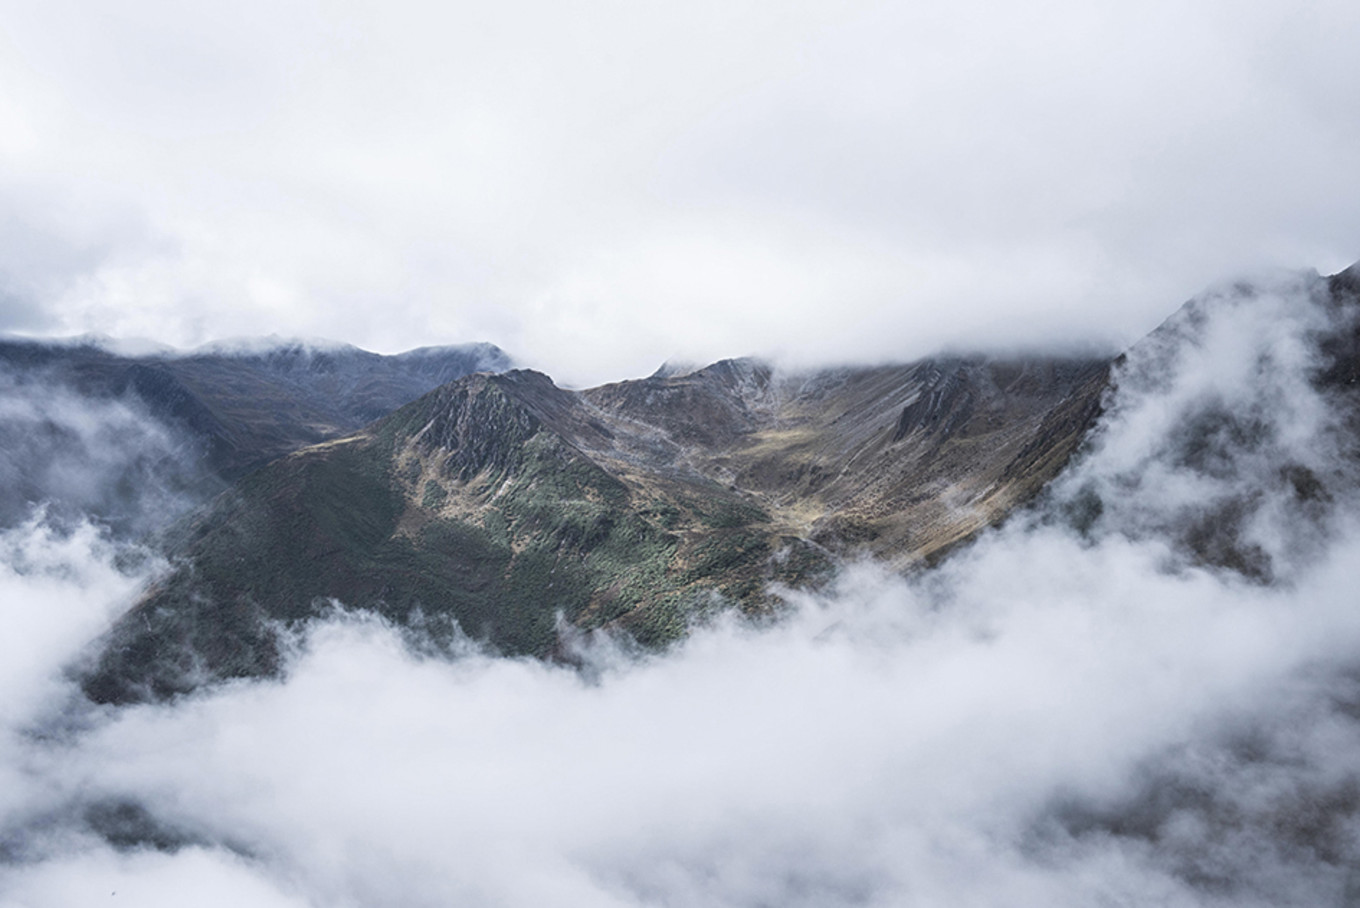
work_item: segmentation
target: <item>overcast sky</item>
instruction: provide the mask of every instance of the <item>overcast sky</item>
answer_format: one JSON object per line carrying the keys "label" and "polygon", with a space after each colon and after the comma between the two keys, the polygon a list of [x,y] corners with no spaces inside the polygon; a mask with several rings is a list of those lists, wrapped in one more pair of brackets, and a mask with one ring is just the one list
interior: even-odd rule
{"label": "overcast sky", "polygon": [[755,352],[803,362],[910,358],[946,345],[1131,341],[1208,283],[1275,266],[1335,271],[1360,256],[1360,100],[1352,68],[1360,11],[1355,2],[1151,2],[1100,7],[1075,0],[1027,3],[683,2],[336,3],[242,0],[231,4],[0,2],[0,332],[142,336],[182,346],[242,334],[322,335],[386,353],[425,344],[488,340],[570,385],[645,374],[669,356],[703,360]]}

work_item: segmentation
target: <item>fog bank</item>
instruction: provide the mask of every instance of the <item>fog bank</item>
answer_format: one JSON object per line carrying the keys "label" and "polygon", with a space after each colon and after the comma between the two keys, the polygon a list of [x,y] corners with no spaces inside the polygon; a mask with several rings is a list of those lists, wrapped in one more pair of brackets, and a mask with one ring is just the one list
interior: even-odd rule
{"label": "fog bank", "polygon": [[1318,336],[1348,317],[1322,300],[1315,278],[1210,293],[1129,355],[1092,444],[1038,504],[932,570],[903,579],[868,563],[848,564],[828,591],[792,594],[790,613],[768,627],[718,619],[666,653],[640,654],[604,636],[578,642],[587,670],[490,656],[469,643],[444,652],[411,645],[410,633],[342,609],[301,633],[283,680],[232,683],[168,704],[102,710],[80,704],[59,670],[134,592],[140,577],[118,567],[119,547],[91,529],[62,536],[35,519],[5,537],[4,618],[43,658],[6,668],[9,689],[0,750],[0,901],[31,907],[128,898],[139,904],[728,906],[789,905],[1343,905],[1360,894],[1360,611],[1355,608],[1354,565],[1360,563],[1350,407],[1343,389],[1317,390]]}

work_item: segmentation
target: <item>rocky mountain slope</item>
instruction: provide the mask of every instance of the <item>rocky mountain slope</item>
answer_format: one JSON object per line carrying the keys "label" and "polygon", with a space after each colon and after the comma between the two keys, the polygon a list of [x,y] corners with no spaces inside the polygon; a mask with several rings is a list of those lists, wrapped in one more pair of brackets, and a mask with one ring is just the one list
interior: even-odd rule
{"label": "rocky mountain slope", "polygon": [[[818,583],[843,556],[869,555],[901,568],[929,563],[1036,496],[1089,438],[1113,381],[1156,383],[1159,358],[1202,342],[1205,302],[1193,300],[1124,358],[934,358],[904,365],[785,374],[752,360],[730,360],[692,371],[667,368],[648,378],[570,392],[532,370],[470,375],[446,384],[358,432],[296,451],[247,477],[174,533],[175,568],[114,630],[84,682],[93,700],[117,702],[169,696],[213,679],[271,673],[278,668],[284,629],[336,606],[373,610],[436,636],[458,629],[508,654],[554,655],[564,628],[622,628],[646,645],[674,640],[706,610],[733,605],[754,616],[776,609],[781,589]],[[1265,486],[1285,488],[1292,506],[1325,520],[1331,490],[1354,480],[1301,467],[1262,472],[1251,465],[1279,459],[1253,455],[1273,443],[1262,421],[1220,399],[1191,402],[1165,456],[1224,483],[1212,511],[1169,514],[1159,532],[1178,540],[1190,558],[1265,583],[1274,575],[1249,533]],[[1351,269],[1329,279],[1315,278],[1299,297],[1315,310],[1318,328],[1309,339],[1312,381],[1340,413],[1338,442],[1360,465],[1360,271]],[[1136,499],[1137,489],[1070,484],[1060,510],[1078,531]]]}
{"label": "rocky mountain slope", "polygon": [[230,481],[290,451],[354,431],[445,382],[474,371],[508,369],[508,357],[489,344],[428,348],[385,357],[351,347],[266,341],[181,354],[168,351],[128,356],[94,342],[47,342],[0,340],[0,528],[18,524],[41,502],[49,518],[79,520],[88,514],[119,535],[138,536],[165,526],[173,517],[221,492]]}
{"label": "rocky mountain slope", "polygon": [[304,620],[338,601],[430,627],[449,621],[507,653],[548,655],[557,644],[559,620],[581,628],[622,627],[649,645],[677,638],[697,613],[730,602],[755,615],[773,607],[771,584],[803,585],[825,574],[835,553],[866,552],[903,566],[935,557],[1032,496],[1070,457],[1098,412],[1110,365],[1103,359],[950,360],[784,376],[753,360],[724,361],[700,370],[571,392],[532,371],[472,375],[450,383],[353,435],[305,448],[250,475],[180,531],[175,545],[182,564],[121,623],[85,688],[97,700],[119,701],[186,691],[206,678],[267,673],[278,665],[277,624]]}

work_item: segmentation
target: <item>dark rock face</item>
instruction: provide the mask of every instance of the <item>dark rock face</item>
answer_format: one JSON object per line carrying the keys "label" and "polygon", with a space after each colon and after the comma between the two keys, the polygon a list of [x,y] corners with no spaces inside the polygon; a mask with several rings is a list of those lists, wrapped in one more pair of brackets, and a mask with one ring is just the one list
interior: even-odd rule
{"label": "dark rock face", "polygon": [[449,386],[436,392],[423,412],[433,417],[410,437],[414,446],[428,456],[443,454],[444,476],[464,482],[483,471],[503,472],[518,464],[523,445],[541,429],[542,421],[499,389],[497,384],[478,379]]}
{"label": "dark rock face", "polygon": [[1350,388],[1360,384],[1360,263],[1327,279],[1328,294],[1337,313],[1346,323],[1343,329],[1320,339],[1322,362],[1318,377],[1321,384],[1333,388]]}
{"label": "dark rock face", "polygon": [[917,399],[903,409],[892,439],[896,443],[915,431],[920,430],[932,435],[951,435],[966,422],[973,412],[975,400],[974,395],[962,371],[962,363],[945,362],[931,369],[926,379],[926,387]]}
{"label": "dark rock face", "polygon": [[772,374],[769,366],[749,360],[724,360],[705,368],[682,375],[616,383],[585,392],[587,399],[607,412],[657,427],[676,443],[713,448],[729,445],[761,425],[761,406],[771,390]]}

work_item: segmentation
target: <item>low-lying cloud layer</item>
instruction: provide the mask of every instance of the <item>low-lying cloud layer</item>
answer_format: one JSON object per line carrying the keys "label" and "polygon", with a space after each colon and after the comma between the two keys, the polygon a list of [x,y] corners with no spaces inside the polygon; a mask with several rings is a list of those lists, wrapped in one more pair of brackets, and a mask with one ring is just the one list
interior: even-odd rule
{"label": "low-lying cloud layer", "polygon": [[[28,907],[129,899],[139,904],[728,906],[787,905],[1344,905],[1360,891],[1360,612],[1354,608],[1354,567],[1360,557],[1355,488],[1342,446],[1346,413],[1307,380],[1319,365],[1310,338],[1337,318],[1305,279],[1209,297],[1132,355],[1093,446],[1041,504],[933,570],[905,580],[867,564],[847,566],[834,590],[798,596],[785,619],[765,628],[718,620],[668,653],[639,656],[608,638],[580,642],[587,670],[414,646],[406,633],[344,610],[303,634],[285,680],[230,684],[169,704],[100,711],[80,706],[59,672],[106,617],[133,593],[137,579],[114,567],[116,549],[88,530],[61,536],[34,522],[7,535],[3,602],[43,656],[9,672],[6,688],[32,692],[7,702],[0,753],[0,901]],[[1201,518],[1231,505],[1235,519],[1202,529]]]}
{"label": "low-lying cloud layer", "polygon": [[133,536],[166,526],[175,517],[221,485],[203,465],[203,447],[181,429],[154,418],[134,392],[94,400],[51,373],[0,368],[0,527],[11,527],[31,517],[34,507],[40,506],[52,524],[91,516],[121,536]]}

